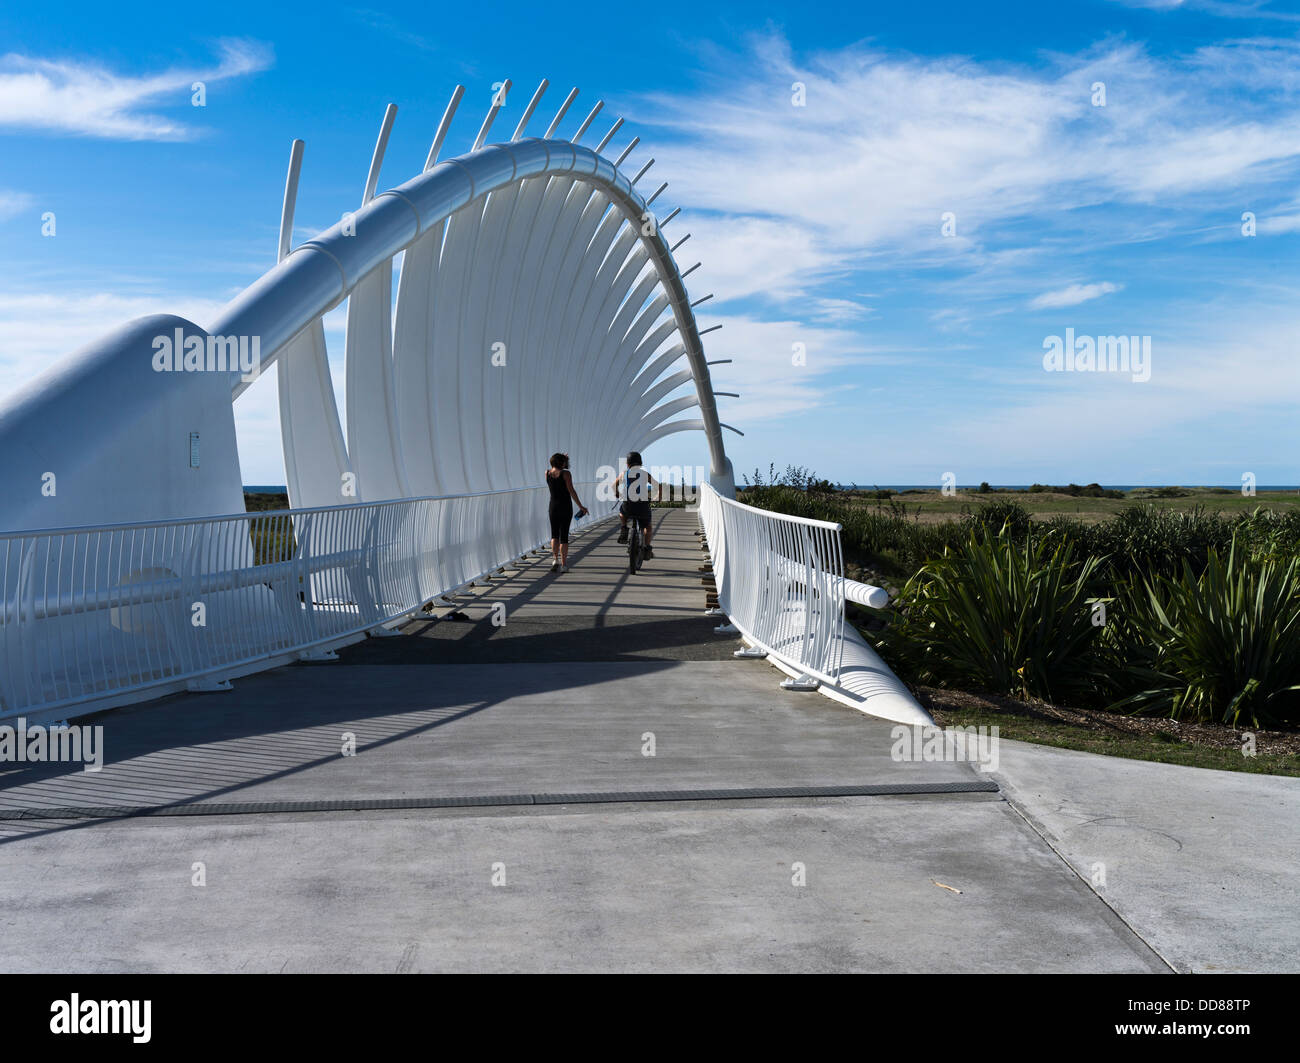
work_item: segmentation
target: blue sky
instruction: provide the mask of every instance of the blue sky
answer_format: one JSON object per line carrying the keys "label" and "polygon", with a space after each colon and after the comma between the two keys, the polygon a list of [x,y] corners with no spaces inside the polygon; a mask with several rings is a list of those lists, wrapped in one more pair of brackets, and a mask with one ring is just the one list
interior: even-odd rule
{"label": "blue sky", "polygon": [[[539,132],[573,84],[582,91],[562,132],[571,133],[598,97],[607,101],[596,131],[625,116],[615,149],[641,136],[629,167],[650,159],[691,239],[679,254],[693,296],[715,293],[699,311],[710,358],[734,358],[715,373],[723,419],[747,433],[727,440],[737,471],[802,463],[833,480],[935,484],[949,470],[962,482],[1238,483],[1247,470],[1262,483],[1300,483],[1300,3],[1220,0],[1088,0],[977,5],[918,1],[905,4],[677,4],[593,12],[505,2],[454,9],[421,5],[9,5],[0,11],[0,394],[88,340],[139,314],[170,310],[201,323],[273,263],[285,165],[293,137],[307,141],[296,238],[305,240],[357,204],[385,104],[400,108],[380,187],[416,174],[452,87],[467,91],[444,155],[467,149],[499,80],[514,79],[508,114],[516,116],[543,76],[552,82],[535,122]],[[1044,371],[1044,340],[1074,334],[1150,336],[1151,376]],[[273,376],[264,377],[235,406],[245,482],[282,482]],[[706,464],[702,439],[676,435],[646,455],[652,463]],[[343,311],[326,318],[337,382],[342,380]],[[206,107],[191,107],[191,84],[206,82]],[[56,214],[56,236],[40,235],[45,211]],[[1256,236],[1243,235],[1243,213],[1254,214]]]}

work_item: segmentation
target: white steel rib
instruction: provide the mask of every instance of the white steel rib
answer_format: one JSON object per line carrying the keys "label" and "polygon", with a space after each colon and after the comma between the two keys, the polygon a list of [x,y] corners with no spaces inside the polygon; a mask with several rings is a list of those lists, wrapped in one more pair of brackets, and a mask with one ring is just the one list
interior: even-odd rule
{"label": "white steel rib", "polygon": [[[570,141],[526,138],[480,148],[373,197],[352,215],[296,249],[222,312],[213,333],[260,336],[263,367],[288,352],[295,357],[287,404],[322,393],[320,358],[313,339],[321,316],[349,294],[348,394],[350,468],[345,464],[305,481],[304,464],[320,464],[320,450],[301,453],[289,419],[286,459],[298,463],[299,505],[520,486],[534,476],[539,454],[567,448],[575,458],[575,475],[587,480],[623,452],[662,438],[668,417],[696,405],[710,451],[710,479],[725,489],[732,482],[706,360],[685,287],[654,216],[629,179],[598,152]],[[665,369],[684,354],[696,394],[654,405],[676,387],[633,388],[633,379],[653,382],[647,362]],[[405,250],[389,375],[385,299],[393,257]],[[676,333],[680,349],[666,363],[658,348]],[[355,472],[355,495],[341,495],[338,481]],[[369,180],[374,181],[389,123],[387,118]],[[495,101],[479,135],[486,137],[500,104]],[[236,377],[234,395],[248,386]],[[329,420],[319,401],[313,413]]]}

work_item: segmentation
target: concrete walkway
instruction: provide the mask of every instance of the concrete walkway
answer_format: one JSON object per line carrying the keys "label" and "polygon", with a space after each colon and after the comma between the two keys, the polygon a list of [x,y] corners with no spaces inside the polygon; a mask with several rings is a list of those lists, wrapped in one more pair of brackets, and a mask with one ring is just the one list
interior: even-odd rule
{"label": "concrete walkway", "polygon": [[1195,973],[1300,972],[1300,779],[1210,770],[1109,757],[1004,740],[996,777],[1006,797],[1123,918],[1176,970]]}
{"label": "concrete walkway", "polygon": [[[783,692],[774,668],[730,656],[739,643],[714,633],[704,607],[694,515],[657,510],[656,558],[632,578],[610,528],[575,543],[572,572],[554,577],[538,558],[456,603],[465,619],[415,620],[400,638],[373,639],[346,650],[338,663],[286,667],[238,681],[232,693],[176,697],[101,716],[109,761],[98,775],[7,765],[0,775],[0,968],[7,970],[312,971],[577,970],[826,971],[1169,971],[1169,967],[1049,844],[1051,820],[1008,803],[987,778],[963,764],[893,761],[891,727],[817,695]],[[1004,788],[1022,796],[1025,766],[1003,754]]]}

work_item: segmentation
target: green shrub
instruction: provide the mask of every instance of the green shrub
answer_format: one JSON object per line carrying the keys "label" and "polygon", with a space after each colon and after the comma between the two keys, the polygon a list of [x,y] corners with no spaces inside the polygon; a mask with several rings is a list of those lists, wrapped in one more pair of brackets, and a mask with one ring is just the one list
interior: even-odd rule
{"label": "green shrub", "polygon": [[1075,561],[1071,543],[1017,542],[1008,534],[988,535],[973,527],[962,544],[925,565],[905,586],[896,604],[895,618],[876,641],[882,655],[916,682],[1048,699],[1077,699],[1096,690],[1092,665],[1099,628],[1093,625],[1091,600],[1096,596],[1098,558]]}
{"label": "green shrub", "polygon": [[1270,722],[1300,720],[1300,564],[1294,556],[1285,565],[1271,558],[1253,559],[1233,542],[1225,559],[1212,549],[1199,576],[1186,562],[1179,577],[1158,576],[1140,583],[1142,593],[1127,593],[1133,617],[1108,636],[1112,657],[1123,656],[1121,681],[1136,689],[1111,707],[1197,720],[1216,720],[1235,726],[1244,720],[1257,727]]}
{"label": "green shrub", "polygon": [[1134,498],[1151,498],[1172,499],[1186,497],[1192,492],[1178,486],[1136,488],[1131,492]]}
{"label": "green shrub", "polygon": [[1032,517],[1028,510],[1020,503],[1013,499],[997,499],[990,502],[980,504],[976,510],[963,513],[962,520],[971,528],[996,535],[1001,533],[1004,527],[1016,541],[1029,537],[1032,525]]}
{"label": "green shrub", "polygon": [[774,463],[770,463],[768,479],[764,481],[761,471],[755,468],[752,482],[747,475],[743,477],[746,489],[754,487],[788,487],[807,492],[833,493],[839,489],[825,478],[819,478],[809,467],[788,465],[783,473],[777,475]]}
{"label": "green shrub", "polygon": [[1247,544],[1253,557],[1260,559],[1270,558],[1283,561],[1300,553],[1300,510],[1292,509],[1280,512],[1258,507],[1249,514],[1239,517],[1235,530],[1241,540]]}
{"label": "green shrub", "polygon": [[1071,483],[1065,486],[1055,486],[1039,484],[1033,484],[1028,489],[1028,493],[1044,493],[1049,492],[1069,495],[1075,497],[1088,497],[1122,499],[1126,497],[1125,492],[1115,489],[1106,489],[1096,482],[1083,486]]}
{"label": "green shrub", "polygon": [[1110,569],[1117,578],[1131,573],[1174,575],[1186,562],[1198,570],[1204,567],[1210,549],[1226,549],[1232,538],[1232,523],[1220,514],[1210,514],[1200,505],[1189,511],[1163,509],[1148,505],[1127,506],[1109,520],[1092,526],[1081,534],[1081,543],[1089,552],[1108,555],[1111,560]]}

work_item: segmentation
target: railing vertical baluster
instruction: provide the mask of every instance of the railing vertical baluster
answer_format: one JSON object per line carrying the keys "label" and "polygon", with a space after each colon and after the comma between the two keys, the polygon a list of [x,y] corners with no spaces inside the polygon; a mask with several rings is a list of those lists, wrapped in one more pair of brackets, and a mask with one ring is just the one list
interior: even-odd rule
{"label": "railing vertical baluster", "polygon": [[748,641],[769,654],[821,682],[836,683],[841,670],[844,623],[844,580],[840,525],[761,510],[720,496],[710,485],[700,485],[700,517],[713,564],[719,607]]}
{"label": "railing vertical baluster", "polygon": [[[0,535],[4,542],[0,587],[0,718],[84,705],[106,697],[139,700],[198,679],[218,680],[225,671],[274,662],[289,654],[347,643],[511,562],[540,543],[546,488],[529,487],[511,490],[213,518]],[[720,509],[709,502],[717,562],[725,594],[726,551]],[[196,603],[203,603],[207,625],[194,624]]]}

